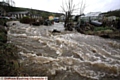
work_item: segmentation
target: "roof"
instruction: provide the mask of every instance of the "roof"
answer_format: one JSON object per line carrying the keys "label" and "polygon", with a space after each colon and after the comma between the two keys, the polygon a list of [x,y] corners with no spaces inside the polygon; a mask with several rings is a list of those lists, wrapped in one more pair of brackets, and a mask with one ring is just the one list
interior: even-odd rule
{"label": "roof", "polygon": [[19,12],[9,12],[9,14],[26,14],[30,12],[28,11],[23,11]]}
{"label": "roof", "polygon": [[[10,12],[7,14],[29,14],[31,12],[29,11],[22,11],[18,12]],[[41,16],[38,14],[32,14],[32,16]]]}
{"label": "roof", "polygon": [[93,16],[98,16],[102,13],[100,12],[91,12],[85,15],[86,16],[90,16],[88,17]]}
{"label": "roof", "polygon": [[0,5],[7,6],[9,6],[9,4],[3,1],[4,2],[0,2]]}

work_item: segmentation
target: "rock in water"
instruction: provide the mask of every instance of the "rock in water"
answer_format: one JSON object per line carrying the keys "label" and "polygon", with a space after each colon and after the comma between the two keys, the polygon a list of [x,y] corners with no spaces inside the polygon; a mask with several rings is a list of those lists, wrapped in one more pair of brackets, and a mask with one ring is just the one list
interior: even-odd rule
{"label": "rock in water", "polygon": [[62,32],[55,29],[51,32],[54,33],[60,33]]}
{"label": "rock in water", "polygon": [[40,23],[39,22],[35,22],[31,24],[35,26],[40,26]]}

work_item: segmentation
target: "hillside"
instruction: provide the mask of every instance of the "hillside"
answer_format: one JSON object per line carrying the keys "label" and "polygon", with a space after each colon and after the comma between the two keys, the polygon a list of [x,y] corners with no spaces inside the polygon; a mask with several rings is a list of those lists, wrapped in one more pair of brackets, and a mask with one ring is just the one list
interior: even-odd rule
{"label": "hillside", "polygon": [[5,12],[16,12],[25,11],[29,11],[34,14],[38,14],[44,17],[47,17],[52,15],[53,16],[57,16],[58,17],[64,13],[57,13],[51,12],[40,10],[27,8],[17,7],[8,6],[4,6],[0,5],[0,7],[1,7],[7,11]]}
{"label": "hillside", "polygon": [[116,9],[118,10],[109,11],[104,13],[101,14],[104,14],[107,18],[109,16],[113,16],[120,17],[120,9]]}

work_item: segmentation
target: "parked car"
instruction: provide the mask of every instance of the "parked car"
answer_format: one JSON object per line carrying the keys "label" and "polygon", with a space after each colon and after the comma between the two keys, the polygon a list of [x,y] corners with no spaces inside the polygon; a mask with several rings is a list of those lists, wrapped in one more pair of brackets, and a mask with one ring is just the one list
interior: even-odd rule
{"label": "parked car", "polygon": [[13,16],[12,16],[9,18],[15,20],[17,18]]}
{"label": "parked car", "polygon": [[8,19],[9,21],[10,17],[6,16],[4,16],[3,19]]}
{"label": "parked car", "polygon": [[59,19],[54,19],[54,22],[59,23]]}
{"label": "parked car", "polygon": [[9,20],[11,18],[7,16],[0,16],[0,19],[5,19]]}
{"label": "parked car", "polygon": [[102,24],[102,22],[97,21],[93,20],[89,23],[95,26],[101,26]]}

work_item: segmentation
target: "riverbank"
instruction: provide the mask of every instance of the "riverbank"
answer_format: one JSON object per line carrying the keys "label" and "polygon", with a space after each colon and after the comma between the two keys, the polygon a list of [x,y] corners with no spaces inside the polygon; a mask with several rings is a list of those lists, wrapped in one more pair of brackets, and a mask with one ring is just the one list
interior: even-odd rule
{"label": "riverbank", "polygon": [[0,72],[0,76],[18,76],[22,75],[21,72],[21,68],[18,60],[19,58],[18,52],[18,48],[14,45],[12,43],[8,43],[7,38],[7,29],[6,31],[5,26],[1,25],[0,28],[0,70],[1,68]]}
{"label": "riverbank", "polygon": [[92,32],[91,30],[85,31],[86,36],[87,35],[95,35],[103,38],[116,39],[120,40],[120,30],[115,29],[114,31],[112,28],[106,27],[107,28],[101,27],[96,27]]}

